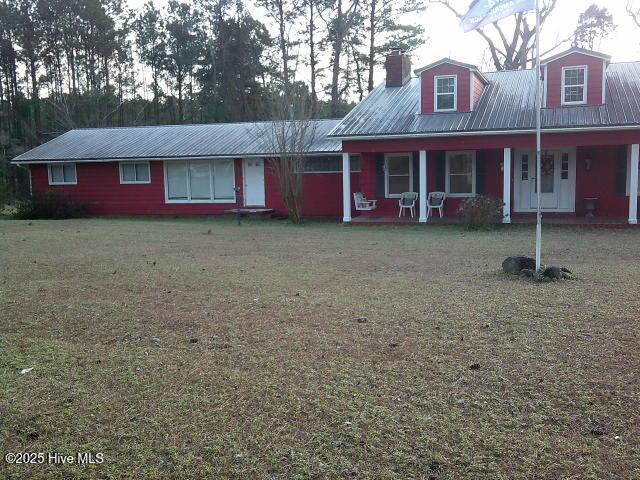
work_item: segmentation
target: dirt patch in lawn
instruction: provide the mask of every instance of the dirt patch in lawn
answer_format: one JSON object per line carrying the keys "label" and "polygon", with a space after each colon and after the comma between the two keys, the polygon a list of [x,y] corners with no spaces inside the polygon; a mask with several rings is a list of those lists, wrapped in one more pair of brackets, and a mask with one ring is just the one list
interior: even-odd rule
{"label": "dirt patch in lawn", "polygon": [[504,256],[533,252],[533,230],[523,226],[492,232],[468,233],[458,228],[387,228],[310,224],[298,228],[279,222],[249,221],[239,228],[227,220],[86,219],[69,221],[0,222],[0,451],[61,452],[102,452],[104,464],[80,466],[10,465],[0,460],[1,478],[274,478],[581,479],[640,478],[640,385],[638,267],[640,236],[637,231],[545,229],[545,262],[570,266],[578,280],[553,284],[531,284],[499,273]]}

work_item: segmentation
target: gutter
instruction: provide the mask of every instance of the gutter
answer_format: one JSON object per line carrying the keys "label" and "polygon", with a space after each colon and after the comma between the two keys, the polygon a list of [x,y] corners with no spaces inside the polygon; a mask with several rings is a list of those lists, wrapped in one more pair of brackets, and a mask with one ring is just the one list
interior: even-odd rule
{"label": "gutter", "polygon": [[[371,140],[394,139],[419,138],[428,138],[470,136],[492,136],[522,134],[534,134],[536,129],[521,129],[519,130],[496,130],[474,131],[458,131],[452,132],[389,134],[385,134],[341,136],[337,135],[329,135],[329,138],[344,141]],[[542,129],[542,133],[561,133],[584,132],[612,131],[627,130],[640,130],[640,125],[626,125],[624,126],[590,127],[556,128]]]}
{"label": "gutter", "polygon": [[[45,159],[21,160],[13,160],[9,163],[19,166],[34,164],[65,163],[101,163],[124,162],[149,161],[209,160],[224,159],[265,158],[277,157],[279,154],[269,153],[267,154],[235,155],[226,155],[214,156],[210,155],[204,156],[186,156],[164,157],[140,157],[118,158],[91,159],[83,158]],[[322,152],[310,152],[303,155],[308,157],[315,156],[341,156],[343,151]]]}

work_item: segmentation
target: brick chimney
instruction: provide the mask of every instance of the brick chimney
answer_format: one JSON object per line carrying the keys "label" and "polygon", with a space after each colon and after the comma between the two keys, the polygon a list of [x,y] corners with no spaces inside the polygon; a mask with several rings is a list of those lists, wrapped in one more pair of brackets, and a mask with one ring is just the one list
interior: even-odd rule
{"label": "brick chimney", "polygon": [[411,79],[411,64],[409,56],[402,50],[398,48],[394,48],[387,54],[385,63],[386,75],[386,87],[400,87],[406,84]]}

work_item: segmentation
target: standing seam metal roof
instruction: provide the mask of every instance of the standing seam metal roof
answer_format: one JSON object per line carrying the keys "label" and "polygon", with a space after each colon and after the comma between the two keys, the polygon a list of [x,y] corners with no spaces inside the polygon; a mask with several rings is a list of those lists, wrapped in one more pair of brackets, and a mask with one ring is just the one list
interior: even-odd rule
{"label": "standing seam metal roof", "polygon": [[[347,137],[396,135],[435,134],[450,132],[482,132],[520,130],[531,130],[535,128],[535,70],[529,70],[485,73],[490,82],[473,112],[442,113],[423,115],[418,114],[419,102],[419,78],[412,78],[404,87],[392,87],[378,86],[338,124],[328,136],[343,138]],[[543,129],[630,126],[640,126],[640,62],[609,64],[606,75],[606,101],[604,105],[545,108],[542,113]]]}
{"label": "standing seam metal roof", "polygon": [[[268,137],[271,131],[271,122],[247,122],[237,123],[109,128],[83,129],[74,129],[13,159],[13,163],[47,161],[83,161],[117,159],[158,159],[196,157],[232,157],[272,155],[276,154]],[[327,134],[340,122],[337,118],[330,120],[314,120],[315,128],[313,143],[307,153],[329,154],[341,152],[341,142],[336,139],[328,138]]]}

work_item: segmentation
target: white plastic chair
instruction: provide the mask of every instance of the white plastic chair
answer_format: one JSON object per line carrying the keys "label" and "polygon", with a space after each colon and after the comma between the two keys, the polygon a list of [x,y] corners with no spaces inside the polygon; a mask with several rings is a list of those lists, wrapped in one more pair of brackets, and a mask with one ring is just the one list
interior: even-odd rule
{"label": "white plastic chair", "polygon": [[428,210],[427,211],[427,219],[431,214],[432,210],[437,209],[441,219],[443,216],[443,210],[444,204],[446,197],[446,192],[430,192],[428,196],[427,203]]}
{"label": "white plastic chair", "polygon": [[358,211],[369,211],[373,210],[377,208],[377,200],[367,200],[361,192],[357,192],[353,194],[354,198],[355,208]]}
{"label": "white plastic chair", "polygon": [[400,195],[399,204],[400,209],[399,212],[399,218],[402,217],[405,210],[409,210],[412,218],[415,216],[415,204],[418,197],[418,194],[414,192],[405,192]]}

